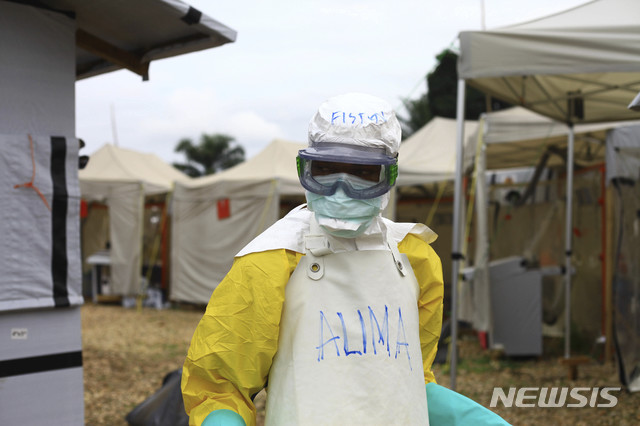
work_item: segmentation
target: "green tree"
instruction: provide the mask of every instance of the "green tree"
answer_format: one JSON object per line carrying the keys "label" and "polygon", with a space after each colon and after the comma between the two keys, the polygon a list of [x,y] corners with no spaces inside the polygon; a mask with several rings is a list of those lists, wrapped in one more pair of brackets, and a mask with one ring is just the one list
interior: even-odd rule
{"label": "green tree", "polygon": [[173,163],[173,166],[190,176],[195,177],[213,174],[219,171],[229,168],[242,162],[245,160],[245,153],[244,148],[235,142],[235,138],[224,134],[202,134],[198,144],[194,144],[192,140],[188,138],[181,139],[173,151],[184,154],[186,158],[186,163]]}
{"label": "green tree", "polygon": [[407,112],[408,116],[404,117],[400,115],[397,116],[400,122],[402,130],[402,137],[405,139],[417,131],[433,118],[433,115],[429,106],[429,102],[426,94],[416,99],[403,99],[402,101],[404,108]]}
{"label": "green tree", "polygon": [[[406,138],[426,124],[434,116],[449,118],[456,118],[457,88],[458,77],[457,72],[457,65],[458,55],[450,49],[446,49],[436,56],[437,64],[433,71],[427,74],[427,92],[415,100],[404,100],[403,103],[408,115],[404,117],[399,117],[403,127],[403,137]],[[493,112],[511,105],[490,97],[478,90],[467,85],[465,96],[465,120],[477,120],[481,114],[487,111],[487,104]]]}

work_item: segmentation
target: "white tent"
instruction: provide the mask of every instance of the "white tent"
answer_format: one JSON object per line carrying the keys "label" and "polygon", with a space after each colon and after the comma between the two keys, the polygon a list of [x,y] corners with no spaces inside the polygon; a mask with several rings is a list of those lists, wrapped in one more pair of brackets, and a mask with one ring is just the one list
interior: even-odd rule
{"label": "white tent", "polygon": [[[399,150],[398,163],[398,173],[397,186],[414,185],[451,180],[455,177],[455,169],[456,147],[455,143],[456,131],[456,120],[439,117],[434,117],[424,126],[401,143]],[[477,121],[465,121],[465,133],[470,134],[475,133],[477,126]],[[467,145],[467,150],[474,150],[475,144],[471,139]]]}
{"label": "white tent", "polygon": [[87,201],[97,201],[107,204],[109,211],[109,217],[111,284],[113,294],[129,296],[137,294],[140,289],[142,238],[144,226],[144,202],[145,196],[170,193],[174,182],[187,182],[190,178],[162,160],[154,154],[139,152],[106,144],[92,155],[87,166],[79,172],[80,187],[82,198]]}
{"label": "white tent", "polygon": [[303,194],[304,190],[300,186],[296,168],[296,158],[299,150],[306,148],[306,144],[287,141],[280,139],[275,139],[259,153],[250,159],[222,172],[213,175],[188,182],[185,186],[192,187],[198,187],[220,182],[234,182],[252,180],[278,180],[278,193],[283,194]]}
{"label": "white tent", "polygon": [[231,267],[234,255],[245,245],[279,218],[280,197],[284,195],[304,195],[304,190],[299,183],[295,159],[299,150],[307,145],[275,139],[260,153],[248,160],[225,171],[206,177],[176,183],[172,204],[171,286],[170,300],[207,304],[212,292]]}
{"label": "white tent", "polygon": [[[564,12],[521,24],[490,31],[461,32],[460,45],[457,117],[459,125],[457,145],[460,149],[457,165],[456,188],[454,207],[453,258],[460,259],[460,224],[463,151],[463,133],[465,82],[500,99],[525,107],[568,124],[571,130],[575,123],[620,120],[636,118],[626,107],[640,87],[640,5],[633,0],[595,0]],[[568,161],[567,193],[569,197],[566,212],[565,244],[566,252],[566,299],[568,308],[571,283],[571,202],[573,170],[573,161]],[[456,361],[455,342],[458,322],[453,321],[452,385],[455,389]],[[565,357],[570,356],[570,310],[567,309],[565,331]],[[456,300],[458,276],[456,260],[453,272],[453,317],[457,318]],[[569,131],[568,158],[573,159],[573,132]]]}

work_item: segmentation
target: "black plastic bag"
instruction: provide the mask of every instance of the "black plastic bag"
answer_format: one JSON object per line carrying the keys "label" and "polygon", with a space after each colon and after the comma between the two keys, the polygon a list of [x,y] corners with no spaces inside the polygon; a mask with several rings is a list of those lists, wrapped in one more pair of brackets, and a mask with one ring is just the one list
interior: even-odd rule
{"label": "black plastic bag", "polygon": [[125,418],[129,425],[134,426],[188,426],[188,417],[185,411],[180,385],[181,381],[182,369],[178,369],[167,374],[163,380],[162,387],[127,414]]}

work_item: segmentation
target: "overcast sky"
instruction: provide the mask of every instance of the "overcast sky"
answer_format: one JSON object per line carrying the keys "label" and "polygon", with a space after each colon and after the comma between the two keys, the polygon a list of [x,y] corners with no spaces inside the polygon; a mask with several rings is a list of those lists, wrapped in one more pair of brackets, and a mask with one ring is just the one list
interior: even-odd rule
{"label": "overcast sky", "polygon": [[187,137],[197,141],[201,133],[224,133],[232,135],[245,149],[249,158],[276,137],[305,143],[308,120],[322,101],[334,95],[352,91],[366,92],[386,99],[402,113],[401,98],[416,98],[426,92],[425,76],[436,64],[435,56],[447,47],[454,47],[459,31],[487,29],[519,23],[561,11],[585,2],[585,0],[483,0],[463,0],[399,0],[393,1],[365,0],[262,0],[239,1],[187,0],[190,5],[238,32],[237,41],[217,48],[152,62],[150,68],[150,80],[145,82],[137,75],[124,70],[79,81],[76,85],[76,134],[88,144],[82,154],[90,154],[106,143],[116,143],[121,147],[155,153],[167,162],[182,161],[182,156],[172,151],[181,138]]}

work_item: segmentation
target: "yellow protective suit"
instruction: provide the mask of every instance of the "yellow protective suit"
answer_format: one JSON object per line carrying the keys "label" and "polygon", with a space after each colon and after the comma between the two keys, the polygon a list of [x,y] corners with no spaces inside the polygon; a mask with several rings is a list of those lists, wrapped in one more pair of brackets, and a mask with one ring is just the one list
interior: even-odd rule
{"label": "yellow protective suit", "polygon": [[[273,358],[278,348],[279,325],[287,283],[303,254],[283,249],[278,249],[249,254],[236,258],[230,271],[214,292],[204,315],[196,329],[183,367],[182,386],[185,408],[190,417],[190,424],[199,426],[211,411],[221,409],[233,410],[242,416],[247,425],[251,426],[256,424],[256,410],[251,398],[265,386]],[[441,261],[429,244],[413,234],[408,234],[398,245],[399,251],[407,255],[420,287],[420,293],[418,302],[421,346],[426,383],[435,382],[431,367],[435,357],[441,329],[442,317],[443,283]]]}

